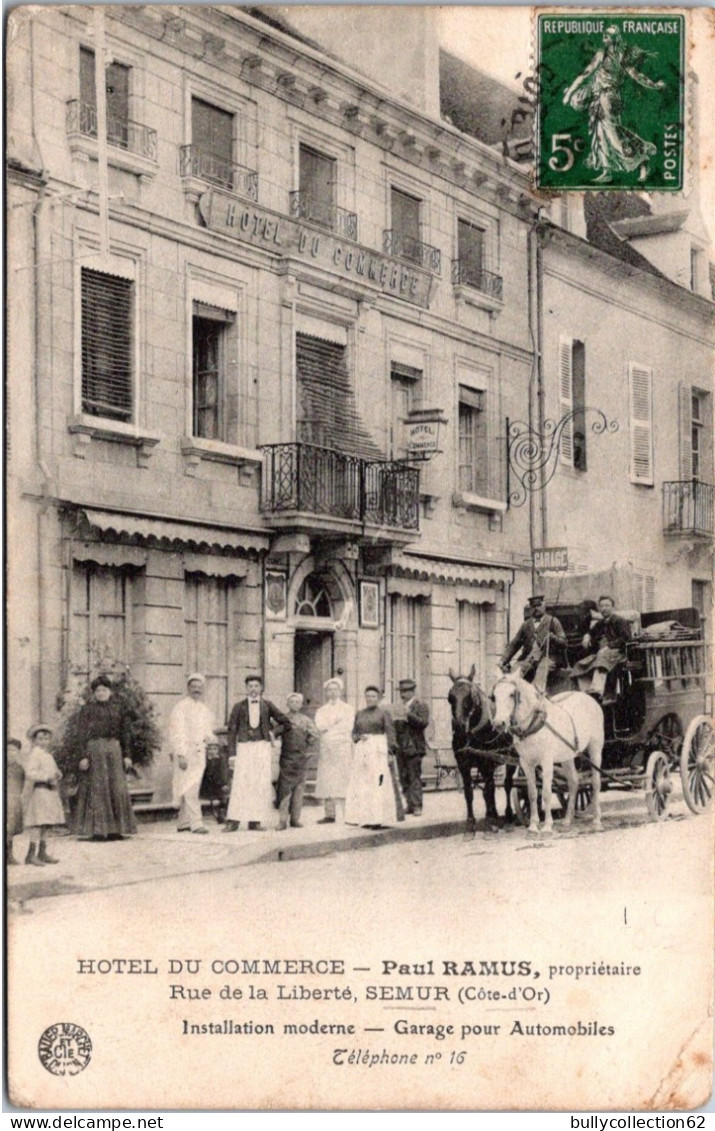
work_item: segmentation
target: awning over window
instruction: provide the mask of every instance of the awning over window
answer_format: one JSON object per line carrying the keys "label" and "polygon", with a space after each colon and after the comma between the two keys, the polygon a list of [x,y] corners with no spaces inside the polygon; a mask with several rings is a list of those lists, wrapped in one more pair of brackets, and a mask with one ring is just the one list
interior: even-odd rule
{"label": "awning over window", "polygon": [[84,508],[83,512],[90,525],[103,532],[139,538],[143,540],[167,541],[188,548],[198,548],[205,546],[247,554],[268,550],[270,537],[259,533],[238,531],[194,524]]}
{"label": "awning over window", "polygon": [[[503,589],[513,581],[513,570],[505,568],[472,565],[451,561],[447,561],[403,553],[395,556],[392,567],[392,578],[412,578],[424,581],[430,580],[463,587],[488,587],[492,589]],[[458,599],[468,599],[460,594]]]}
{"label": "awning over window", "polygon": [[74,562],[80,563],[91,562],[97,565],[104,566],[120,567],[129,566],[140,568],[146,564],[148,553],[146,549],[135,546],[99,542],[90,542],[72,543],[72,557]]}

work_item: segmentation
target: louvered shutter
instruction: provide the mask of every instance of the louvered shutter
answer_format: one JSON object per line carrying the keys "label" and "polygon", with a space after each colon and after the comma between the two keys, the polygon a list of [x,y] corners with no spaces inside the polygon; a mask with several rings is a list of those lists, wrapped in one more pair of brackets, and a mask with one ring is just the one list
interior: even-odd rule
{"label": "louvered shutter", "polygon": [[679,386],[679,477],[682,481],[691,480],[693,472],[692,445],[692,387],[689,383],[681,382]]}
{"label": "louvered shutter", "polygon": [[133,414],[133,284],[130,280],[82,268],[81,277],[82,328],[82,410],[90,414],[130,422]]}
{"label": "louvered shutter", "polygon": [[[573,339],[561,337],[559,343],[559,394],[560,414],[562,418],[572,412],[573,408]],[[573,467],[574,452],[573,437],[573,420],[572,418],[563,426],[560,448],[560,454],[561,462]]]}
{"label": "louvered shutter", "polygon": [[629,363],[630,405],[631,473],[631,480],[636,483],[653,484],[652,402],[652,370],[636,363]]}

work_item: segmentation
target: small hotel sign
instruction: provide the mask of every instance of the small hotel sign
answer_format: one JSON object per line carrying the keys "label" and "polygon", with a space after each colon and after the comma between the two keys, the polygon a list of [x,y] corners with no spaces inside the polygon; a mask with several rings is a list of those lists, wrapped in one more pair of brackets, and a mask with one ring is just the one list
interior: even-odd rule
{"label": "small hotel sign", "polygon": [[568,569],[568,548],[558,547],[556,548],[543,548],[534,550],[534,569],[541,572],[552,571],[563,571]]}
{"label": "small hotel sign", "polygon": [[411,452],[432,453],[437,452],[440,421],[435,420],[429,421],[407,422],[406,429],[407,448]]}
{"label": "small hotel sign", "polygon": [[277,213],[270,212],[218,191],[210,190],[199,198],[199,211],[208,228],[233,237],[243,242],[286,256],[296,256],[319,267],[337,272],[361,285],[398,297],[421,307],[429,308],[431,276],[418,268],[341,238],[328,231],[320,231]]}

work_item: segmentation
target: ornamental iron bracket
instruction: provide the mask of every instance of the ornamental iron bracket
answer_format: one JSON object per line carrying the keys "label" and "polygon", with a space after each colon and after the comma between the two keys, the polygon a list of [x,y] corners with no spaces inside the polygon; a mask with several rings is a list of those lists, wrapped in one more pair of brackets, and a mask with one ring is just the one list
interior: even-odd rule
{"label": "ornamental iron bracket", "polygon": [[620,428],[617,420],[609,420],[600,409],[586,407],[572,410],[556,421],[548,419],[544,422],[543,431],[539,432],[522,421],[510,422],[508,428],[507,453],[509,473],[515,476],[518,486],[508,491],[508,506],[519,507],[523,505],[528,495],[543,490],[554,476],[565,431],[576,418],[585,423],[586,414],[595,415],[596,419],[590,426],[593,433],[601,435],[607,432],[613,434]]}

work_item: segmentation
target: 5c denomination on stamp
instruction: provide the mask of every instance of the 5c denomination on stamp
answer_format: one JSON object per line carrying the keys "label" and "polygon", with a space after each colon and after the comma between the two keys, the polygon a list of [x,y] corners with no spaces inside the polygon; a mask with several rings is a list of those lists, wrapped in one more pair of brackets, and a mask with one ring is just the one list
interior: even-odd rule
{"label": "5c denomination on stamp", "polygon": [[685,15],[636,9],[629,13],[614,14],[609,11],[553,12],[537,16],[537,60],[539,83],[537,115],[537,186],[552,190],[595,190],[632,188],[651,191],[682,191],[684,182],[685,112]]}

